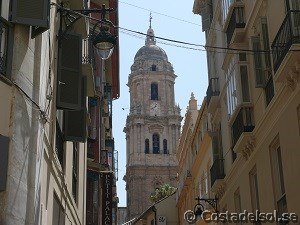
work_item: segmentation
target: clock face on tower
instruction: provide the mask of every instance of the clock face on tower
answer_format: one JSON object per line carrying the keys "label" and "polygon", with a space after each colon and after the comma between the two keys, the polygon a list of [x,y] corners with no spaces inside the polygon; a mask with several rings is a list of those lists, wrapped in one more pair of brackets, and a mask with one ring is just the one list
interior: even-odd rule
{"label": "clock face on tower", "polygon": [[160,107],[158,102],[152,102],[150,106],[150,114],[155,116],[159,115],[160,111]]}

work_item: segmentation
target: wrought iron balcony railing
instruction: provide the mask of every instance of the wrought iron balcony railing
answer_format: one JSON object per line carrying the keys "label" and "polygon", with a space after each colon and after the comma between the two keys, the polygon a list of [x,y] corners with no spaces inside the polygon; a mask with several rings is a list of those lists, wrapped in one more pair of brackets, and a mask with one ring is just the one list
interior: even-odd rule
{"label": "wrought iron balcony railing", "polygon": [[244,28],[245,26],[244,11],[244,7],[235,7],[233,10],[226,32],[227,42],[228,47],[230,43],[233,36],[234,32],[236,28]]}
{"label": "wrought iron balcony railing", "polygon": [[211,183],[211,187],[213,186],[216,180],[220,179],[224,179],[225,175],[224,170],[224,159],[215,159],[215,160],[211,168],[210,169]]}
{"label": "wrought iron balcony railing", "polygon": [[210,78],[209,85],[206,92],[207,98],[207,103],[208,105],[210,101],[213,96],[219,96],[220,92],[219,83],[219,78]]}
{"label": "wrought iron balcony railing", "polygon": [[300,42],[300,10],[292,10],[288,11],[284,20],[271,46],[273,58],[274,70],[276,72],[280,66],[281,63],[285,57],[288,52],[290,48],[293,44],[299,44]]}
{"label": "wrought iron balcony railing", "polygon": [[7,65],[8,43],[8,39],[9,27],[7,21],[5,20],[0,16],[0,72],[2,75],[6,75],[7,71]]}
{"label": "wrought iron balcony railing", "polygon": [[251,107],[241,107],[235,119],[231,128],[232,138],[232,145],[233,149],[234,147],[238,141],[243,132],[252,132],[255,126],[254,124],[253,113],[253,108]]}

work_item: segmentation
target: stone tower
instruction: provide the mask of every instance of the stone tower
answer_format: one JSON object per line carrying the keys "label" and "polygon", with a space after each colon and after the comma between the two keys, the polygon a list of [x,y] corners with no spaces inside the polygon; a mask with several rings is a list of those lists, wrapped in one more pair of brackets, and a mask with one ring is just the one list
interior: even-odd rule
{"label": "stone tower", "polygon": [[135,56],[127,84],[130,92],[130,112],[127,118],[125,130],[126,136],[127,163],[126,174],[124,178],[126,182],[127,198],[128,219],[132,219],[136,217],[146,210],[151,204],[149,197],[152,192],[161,185],[167,183],[176,186],[177,165],[176,154],[176,147],[180,133],[181,119],[180,110],[179,106],[175,105],[174,86],[176,76],[172,67],[164,50],[156,45],[156,41],[154,36],[154,32],[150,24],[144,46],[139,49]]}

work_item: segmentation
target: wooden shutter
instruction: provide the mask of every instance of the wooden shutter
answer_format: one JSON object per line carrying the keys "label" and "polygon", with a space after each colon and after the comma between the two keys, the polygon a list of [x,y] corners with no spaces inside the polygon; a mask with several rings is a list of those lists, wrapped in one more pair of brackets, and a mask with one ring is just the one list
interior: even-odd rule
{"label": "wooden shutter", "polygon": [[82,39],[81,35],[77,34],[72,34],[68,33],[61,40],[59,48],[59,54],[57,86],[57,109],[66,109],[77,110],[81,109],[81,93],[82,69]]}
{"label": "wooden shutter", "polygon": [[212,20],[212,5],[210,0],[203,8],[201,13],[202,19],[202,31],[206,31],[210,29],[210,27]]}
{"label": "wooden shutter", "polygon": [[82,87],[81,89],[82,93],[82,97],[81,104],[82,102],[81,109],[79,110],[65,110],[64,113],[64,136],[66,141],[75,141],[84,142],[86,141],[87,133],[87,126],[86,119],[87,115],[86,104],[86,76],[82,77]]}
{"label": "wooden shutter", "polygon": [[256,87],[264,87],[265,85],[264,69],[263,65],[262,51],[260,39],[257,35],[257,37],[252,37],[252,46],[254,53],[253,52],[254,60],[255,75],[256,81]]}
{"label": "wooden shutter", "polygon": [[38,27],[49,28],[50,3],[50,1],[48,0],[12,0],[12,17],[11,21],[15,23],[28,25],[31,26]]}
{"label": "wooden shutter", "polygon": [[8,163],[9,142],[9,138],[4,136],[0,135],[0,192],[5,190],[6,188],[7,175]]}

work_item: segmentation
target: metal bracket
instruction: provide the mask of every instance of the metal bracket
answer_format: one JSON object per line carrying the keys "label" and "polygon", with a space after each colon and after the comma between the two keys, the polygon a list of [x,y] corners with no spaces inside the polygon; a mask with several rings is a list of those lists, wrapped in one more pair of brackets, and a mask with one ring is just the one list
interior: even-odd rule
{"label": "metal bracket", "polygon": [[[63,3],[62,2],[58,9],[58,13],[60,13],[60,25],[58,38],[59,42],[65,35],[72,26],[81,18],[91,13],[100,13],[101,17],[100,22],[98,19],[94,19],[99,21],[95,25],[95,26],[100,23],[108,24],[109,25],[114,27],[113,23],[105,18],[107,12],[111,12],[116,10],[112,8],[105,8],[105,4],[103,4],[101,8],[90,9],[86,9],[72,10],[64,7]],[[95,28],[93,28],[93,33],[95,30]]]}
{"label": "metal bracket", "polygon": [[215,212],[218,212],[218,198],[212,199],[208,199],[197,197],[195,200],[199,201],[198,202],[199,205],[201,200],[202,201],[206,202],[210,205],[215,209]]}

